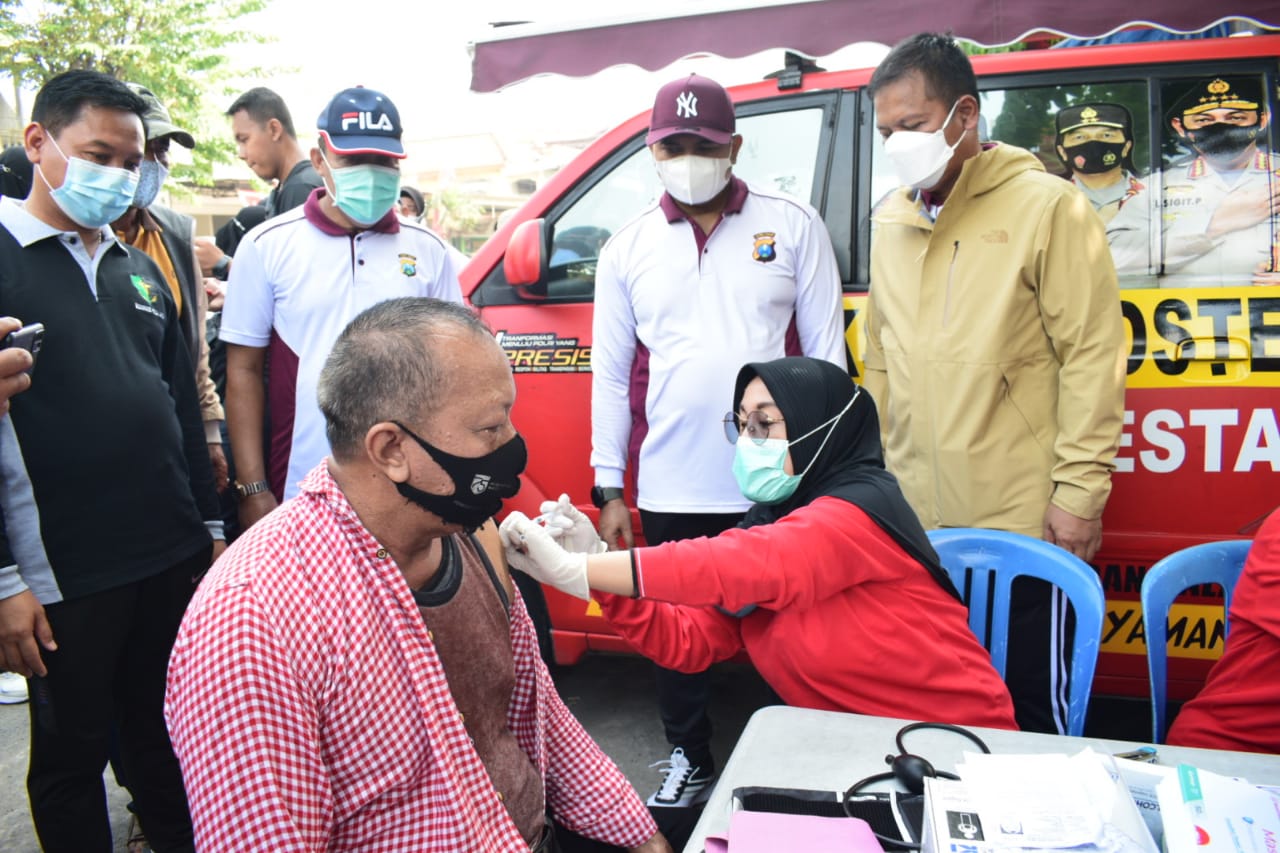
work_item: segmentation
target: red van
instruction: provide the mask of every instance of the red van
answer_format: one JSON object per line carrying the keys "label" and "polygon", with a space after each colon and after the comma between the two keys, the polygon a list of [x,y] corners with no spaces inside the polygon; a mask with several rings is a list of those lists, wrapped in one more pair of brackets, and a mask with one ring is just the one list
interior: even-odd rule
{"label": "red van", "polygon": [[[1051,171],[1063,172],[1054,140],[1056,110],[1074,103],[1103,101],[1125,105],[1133,115],[1133,164],[1149,205],[1142,264],[1122,270],[1122,306],[1130,341],[1125,423],[1100,550],[1094,562],[1109,599],[1095,694],[1147,696],[1144,643],[1138,599],[1141,576],[1154,561],[1175,550],[1207,540],[1247,537],[1280,498],[1280,277],[1230,269],[1189,284],[1174,271],[1168,233],[1184,200],[1169,179],[1195,169],[1194,158],[1165,119],[1169,107],[1192,87],[1225,76],[1256,78],[1274,118],[1280,74],[1280,35],[1033,50],[975,57],[987,135],[1036,152]],[[535,513],[540,501],[568,491],[591,516],[590,420],[591,318],[596,257],[603,242],[661,192],[643,137],[647,112],[608,132],[552,179],[477,253],[463,275],[463,291],[495,330],[515,371],[519,400],[514,421],[531,448],[524,488],[508,508]],[[751,182],[806,199],[822,213],[831,236],[844,283],[849,372],[856,380],[862,369],[861,309],[868,289],[872,207],[896,183],[874,131],[873,108],[864,91],[871,69],[787,75],[732,89],[744,143],[735,173]],[[1186,698],[1197,688],[1222,646],[1221,600],[1209,589],[1178,604],[1172,616],[1170,697]],[[573,663],[589,650],[626,651],[592,605],[536,586],[529,597],[559,663]],[[1280,185],[1280,135],[1271,121],[1257,137],[1260,164]],[[1280,270],[1280,212],[1272,203],[1267,234],[1249,252],[1270,257],[1269,271]]]}

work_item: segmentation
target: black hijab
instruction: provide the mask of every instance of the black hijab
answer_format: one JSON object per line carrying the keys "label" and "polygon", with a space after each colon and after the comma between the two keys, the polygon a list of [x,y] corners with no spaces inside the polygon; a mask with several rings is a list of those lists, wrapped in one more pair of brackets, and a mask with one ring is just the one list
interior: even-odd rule
{"label": "black hijab", "polygon": [[[768,362],[747,364],[738,372],[732,409],[737,412],[747,385],[759,376],[785,419],[788,441],[818,430],[789,448],[795,472],[806,471],[793,497],[775,505],[754,504],[740,525],[746,527],[773,522],[821,497],[836,497],[858,506],[912,557],[920,563],[951,596],[961,598],[894,477],[885,469],[875,405],[869,394],[855,385],[845,371],[826,361],[804,357],[788,357]],[[832,427],[816,428],[841,414],[856,393],[856,399]]]}

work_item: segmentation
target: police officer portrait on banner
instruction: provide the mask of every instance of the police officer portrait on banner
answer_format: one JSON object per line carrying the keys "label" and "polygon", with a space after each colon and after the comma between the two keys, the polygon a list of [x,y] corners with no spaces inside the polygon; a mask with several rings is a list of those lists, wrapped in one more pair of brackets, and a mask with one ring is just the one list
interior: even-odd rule
{"label": "police officer portrait on banner", "polygon": [[1070,174],[1070,180],[1085,194],[1105,224],[1114,217],[1126,199],[1143,189],[1132,159],[1134,146],[1133,121],[1129,110],[1121,104],[1097,102],[1076,104],[1058,111],[1055,122],[1056,131],[1055,150]]}
{"label": "police officer portrait on banner", "polygon": [[1152,257],[1149,230],[1153,221],[1150,192],[1140,192],[1131,198],[1108,226],[1108,239],[1122,279],[1160,274],[1160,287],[1268,285],[1280,284],[1277,268],[1277,230],[1280,225],[1280,166],[1266,142],[1271,113],[1261,75],[1225,75],[1165,88],[1173,104],[1166,114],[1169,138],[1190,155],[1164,166],[1160,218],[1162,256]]}

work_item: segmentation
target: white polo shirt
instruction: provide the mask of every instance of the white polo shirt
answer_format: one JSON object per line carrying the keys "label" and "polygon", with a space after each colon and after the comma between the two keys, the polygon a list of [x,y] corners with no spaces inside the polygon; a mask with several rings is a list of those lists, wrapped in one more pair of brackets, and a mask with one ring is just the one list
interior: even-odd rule
{"label": "white polo shirt", "polygon": [[812,207],[787,196],[757,191],[735,177],[724,216],[703,243],[695,225],[666,196],[614,234],[601,252],[596,278],[592,356],[592,461],[597,485],[620,487],[630,457],[638,444],[637,505],[646,510],[683,513],[736,513],[751,505],[737,487],[731,470],[734,448],[725,438],[721,419],[731,409],[734,381],[743,364],[803,354],[846,366],[839,271],[824,221]]}
{"label": "white polo shirt", "polygon": [[443,240],[422,226],[400,219],[392,212],[369,229],[350,233],[326,218],[319,207],[324,188],[315,190],[305,203],[252,229],[238,245],[228,284],[219,337],[230,344],[267,348],[267,410],[269,429],[266,463],[269,483],[280,500],[297,494],[299,481],[329,453],[323,416],[318,407],[316,393],[319,373],[339,334],[356,315],[380,301],[405,296],[432,297],[462,303],[457,269]]}

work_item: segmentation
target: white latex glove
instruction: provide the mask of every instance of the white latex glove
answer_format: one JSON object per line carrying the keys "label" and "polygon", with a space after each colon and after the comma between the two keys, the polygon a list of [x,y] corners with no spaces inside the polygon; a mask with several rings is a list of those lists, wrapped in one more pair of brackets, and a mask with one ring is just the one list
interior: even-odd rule
{"label": "white latex glove", "polygon": [[596,554],[604,552],[607,548],[606,544],[600,539],[594,525],[573,503],[567,494],[562,494],[557,501],[544,501],[540,506],[540,515],[537,521],[543,524],[549,535],[556,540],[568,551],[577,553]]}
{"label": "white latex glove", "polygon": [[591,600],[587,577],[587,554],[568,552],[555,541],[545,528],[515,510],[506,517],[499,528],[508,564],[539,581],[583,600]]}

